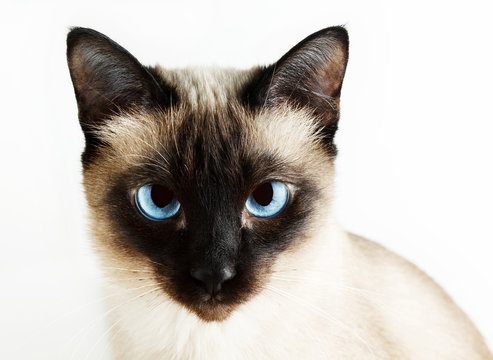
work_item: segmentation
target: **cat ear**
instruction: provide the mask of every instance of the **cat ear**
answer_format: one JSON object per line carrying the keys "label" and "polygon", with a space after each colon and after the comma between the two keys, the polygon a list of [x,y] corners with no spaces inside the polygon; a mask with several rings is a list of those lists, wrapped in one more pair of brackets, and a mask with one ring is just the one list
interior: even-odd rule
{"label": "cat ear", "polygon": [[69,33],[67,39],[67,56],[70,73],[74,88],[79,110],[79,117],[82,128],[89,137],[91,128],[107,121],[109,116],[128,110],[136,106],[149,109],[168,106],[171,101],[170,90],[163,84],[158,82],[152,73],[153,69],[145,67],[139,63],[137,59],[122,47],[104,35],[91,29],[81,28],[74,28]]}
{"label": "cat ear", "polygon": [[257,107],[267,107],[278,106],[286,103],[294,107],[307,109],[316,117],[327,140],[331,141],[337,128],[337,123],[339,115],[339,99],[348,58],[348,49],[349,43],[347,31],[342,27],[330,27],[317,32],[307,37],[295,46],[276,63],[268,67],[254,80],[255,84],[247,90],[248,103]]}

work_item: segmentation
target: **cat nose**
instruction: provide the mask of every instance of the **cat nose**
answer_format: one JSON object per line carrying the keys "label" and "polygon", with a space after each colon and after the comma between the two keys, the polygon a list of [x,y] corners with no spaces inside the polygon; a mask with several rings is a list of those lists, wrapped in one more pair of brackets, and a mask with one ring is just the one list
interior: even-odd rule
{"label": "cat nose", "polygon": [[190,272],[191,276],[202,283],[206,291],[212,296],[214,296],[222,290],[222,284],[226,281],[230,280],[237,274],[233,267],[229,266],[225,266],[218,271],[215,271],[208,267],[203,267],[191,270]]}

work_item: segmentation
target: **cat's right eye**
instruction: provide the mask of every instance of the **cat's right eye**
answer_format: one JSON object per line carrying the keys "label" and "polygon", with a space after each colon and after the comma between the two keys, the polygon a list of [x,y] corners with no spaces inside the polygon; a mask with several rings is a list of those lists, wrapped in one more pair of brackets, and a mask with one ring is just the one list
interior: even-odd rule
{"label": "cat's right eye", "polygon": [[176,198],[172,191],[165,186],[156,184],[147,184],[138,189],[135,196],[135,202],[138,209],[142,215],[151,220],[156,221],[162,221],[170,218],[177,214],[177,213],[180,208],[180,203]]}

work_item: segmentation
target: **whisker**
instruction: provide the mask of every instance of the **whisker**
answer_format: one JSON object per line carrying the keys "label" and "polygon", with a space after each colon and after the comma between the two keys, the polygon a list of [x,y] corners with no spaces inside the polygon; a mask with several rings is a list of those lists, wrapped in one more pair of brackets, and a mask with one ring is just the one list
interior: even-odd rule
{"label": "whisker", "polygon": [[[108,339],[107,346],[106,344],[105,348],[111,345],[111,343],[113,339],[121,330],[121,328],[119,328],[111,334]],[[156,304],[149,308],[149,312],[151,313],[156,309],[163,303],[161,302],[156,303]],[[104,336],[110,332],[111,329],[112,328],[117,325],[114,323],[111,327],[111,328],[107,330],[102,336],[104,339]],[[124,318],[121,318],[121,319],[116,322],[118,323]],[[99,342],[102,340],[101,339],[97,341]],[[96,343],[94,347],[96,347],[97,344]]]}
{"label": "whisker", "polygon": [[364,293],[368,293],[370,295],[384,296],[384,295],[370,290],[359,288],[353,287],[346,285],[338,283],[331,282],[321,279],[307,277],[288,275],[271,275],[271,277],[277,279],[281,280],[285,280],[313,282],[319,284],[324,284],[332,286],[340,287],[345,289]]}
{"label": "whisker", "polygon": [[[150,162],[141,163],[138,165],[148,165],[152,167],[155,167],[163,171],[164,173],[169,174],[169,169],[166,168],[158,162],[155,159],[145,155],[139,154],[126,154],[123,156],[128,157],[136,157],[144,159],[150,160]],[[159,155],[164,158],[162,154],[158,152]],[[169,165],[167,161],[165,163]]]}
{"label": "whisker", "polygon": [[84,360],[89,359],[90,355],[92,354],[99,344],[109,333],[115,326],[123,320],[123,318],[120,318],[120,319],[114,322],[100,337],[87,353],[85,357],[84,356]]}
{"label": "whisker", "polygon": [[271,285],[267,285],[264,287],[299,304],[304,306],[310,310],[314,312],[319,314],[336,325],[345,330],[349,332],[365,346],[371,354],[374,359],[376,359],[375,355],[368,342],[363,339],[356,331],[344,323],[325,311],[314,305],[299,297],[277,288]]}
{"label": "whisker", "polygon": [[[155,147],[146,141],[142,139],[139,140],[144,143],[148,146],[160,156],[163,160],[165,164],[169,165],[169,162],[167,158]],[[162,146],[162,143],[161,144]]]}
{"label": "whisker", "polygon": [[[157,287],[136,296],[120,304],[113,307],[104,313],[101,317],[105,318],[111,313],[121,307],[133,301],[154,291],[161,289],[161,287],[157,286]],[[97,320],[96,319],[90,323],[73,336],[69,342],[70,344],[75,341],[75,339],[82,337],[82,335],[93,327]],[[71,355],[70,359],[73,359],[76,353],[80,346],[80,342],[74,349]],[[157,283],[153,284],[149,284],[141,287],[147,287],[155,285],[160,285],[164,283]]]}
{"label": "whisker", "polygon": [[[122,157],[124,158],[133,165],[137,166],[141,166],[146,165],[152,170],[160,170],[168,175],[170,170],[163,166],[160,162],[153,158],[142,154],[128,153],[129,154],[118,155],[118,157],[115,154],[107,159],[100,162],[100,165],[111,163],[117,158]],[[149,160],[148,162],[140,161],[138,162],[129,158],[139,158]],[[162,175],[160,172],[156,172],[157,175]],[[162,156],[161,152],[159,155]]]}
{"label": "whisker", "polygon": [[179,150],[177,137],[176,135],[177,133],[175,129],[175,123],[172,119],[169,123],[171,128],[171,132],[175,148],[176,152],[176,154],[179,154],[180,152]]}
{"label": "whisker", "polygon": [[369,290],[350,286],[338,283],[331,282],[325,281],[327,280],[313,279],[308,277],[288,276],[271,275],[272,278],[275,279],[288,282],[304,282],[312,283],[318,285],[325,285],[338,288],[351,294],[359,296],[370,301],[380,308],[395,315],[398,317],[402,317],[401,312],[394,310],[390,302],[386,302],[385,299],[388,297],[383,294]]}
{"label": "whisker", "polygon": [[123,271],[136,272],[153,273],[155,272],[151,270],[133,269],[132,269],[117,267],[98,267],[101,269],[105,269],[118,270]]}
{"label": "whisker", "polygon": [[[411,324],[415,321],[412,316],[412,310],[419,306],[413,297],[408,297],[402,298],[397,301],[389,295],[367,289],[359,288],[339,283],[331,282],[314,278],[291,275],[276,275],[272,274],[271,277],[277,280],[289,282],[307,282],[319,285],[333,286],[344,291],[348,294],[358,296],[369,301],[373,305],[385,314],[392,314],[395,320],[403,323],[404,324]],[[284,271],[276,271],[276,273],[287,273]],[[321,271],[316,271],[315,269],[314,273],[321,273]],[[411,311],[402,311],[405,309],[409,309]]]}
{"label": "whisker", "polygon": [[[55,323],[68,316],[76,313],[92,305],[103,302],[103,301],[115,296],[121,295],[121,292],[117,292],[109,295],[103,296],[103,297],[80,306],[77,308],[61,315],[56,319],[46,325],[47,328],[55,324]],[[126,291],[130,291],[137,290],[154,285],[156,284],[154,283],[152,284],[148,284],[133,288],[123,290]]]}
{"label": "whisker", "polygon": [[101,280],[105,283],[117,283],[120,281],[134,281],[151,280],[155,280],[155,277],[136,277],[138,278],[132,277],[134,278],[116,278],[108,279],[106,278]]}
{"label": "whisker", "polygon": [[150,260],[150,262],[160,266],[163,266],[164,268],[165,265],[159,262],[156,262],[152,260],[148,259],[149,262]]}
{"label": "whisker", "polygon": [[[49,331],[56,324],[72,315],[74,315],[95,304],[101,303],[110,298],[117,296],[121,296],[122,292],[128,291],[128,292],[141,289],[147,287],[157,284],[154,281],[153,283],[137,287],[124,289],[112,294],[105,294],[97,299],[86,302],[75,308],[65,312],[63,314],[59,314],[52,320],[40,325],[35,331],[35,335],[40,335]],[[19,349],[26,346],[26,341],[18,343]],[[60,302],[56,307],[63,307],[63,302]],[[154,280],[154,278],[149,278],[149,280]]]}

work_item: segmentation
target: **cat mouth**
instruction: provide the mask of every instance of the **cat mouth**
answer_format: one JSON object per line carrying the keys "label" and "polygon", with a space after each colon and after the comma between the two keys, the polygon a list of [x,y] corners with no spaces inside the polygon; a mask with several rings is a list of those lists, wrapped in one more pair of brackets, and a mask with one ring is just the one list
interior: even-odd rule
{"label": "cat mouth", "polygon": [[240,302],[230,299],[223,291],[216,294],[211,294],[204,292],[197,297],[194,301],[181,301],[183,305],[198,316],[202,320],[209,322],[218,322],[226,320],[237,307]]}
{"label": "cat mouth", "polygon": [[[238,307],[242,303],[249,297],[248,291],[235,291],[236,289],[224,289],[220,292],[211,294],[200,287],[194,286],[194,284],[190,284],[186,288],[170,289],[169,287],[165,290],[172,298],[188,310],[196,315],[202,320],[208,322],[220,322],[226,320]],[[183,286],[185,284],[179,283]]]}

